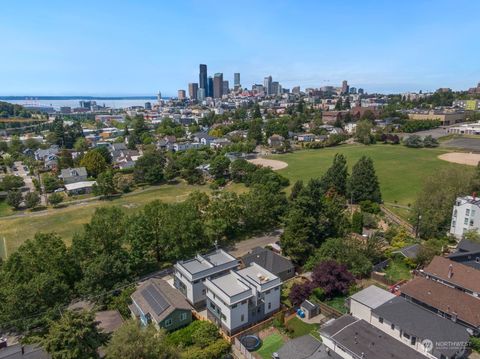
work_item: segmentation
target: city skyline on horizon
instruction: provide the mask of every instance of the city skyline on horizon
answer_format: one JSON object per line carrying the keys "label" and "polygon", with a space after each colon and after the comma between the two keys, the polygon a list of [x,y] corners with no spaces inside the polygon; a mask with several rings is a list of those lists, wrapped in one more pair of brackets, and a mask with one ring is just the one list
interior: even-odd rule
{"label": "city skyline on horizon", "polygon": [[182,4],[158,4],[152,1],[144,1],[140,4],[105,1],[99,4],[90,1],[74,4],[51,0],[47,8],[33,1],[9,4],[0,15],[0,33],[5,33],[3,48],[8,55],[0,58],[0,96],[153,96],[160,90],[164,96],[176,96],[178,89],[188,90],[188,84],[198,82],[198,64],[207,64],[209,77],[219,72],[233,85],[235,72],[241,73],[243,88],[263,83],[263,78],[270,75],[286,88],[301,87],[341,86],[342,79],[371,93],[388,93],[433,91],[441,87],[464,90],[476,85],[480,79],[479,49],[475,48],[473,35],[480,3],[473,1],[407,1],[400,4],[386,4],[374,0],[359,4],[351,0],[341,4],[307,1],[302,2],[282,1],[274,5],[263,1],[247,4],[226,4],[219,9],[215,1],[197,2],[192,0]]}

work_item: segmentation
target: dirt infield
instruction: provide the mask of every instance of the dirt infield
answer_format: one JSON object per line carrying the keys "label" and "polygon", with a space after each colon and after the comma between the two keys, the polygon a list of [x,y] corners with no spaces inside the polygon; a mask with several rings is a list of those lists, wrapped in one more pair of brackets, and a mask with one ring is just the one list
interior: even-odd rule
{"label": "dirt infield", "polygon": [[480,160],[480,154],[472,153],[451,152],[453,153],[448,153],[437,156],[441,159],[449,162],[468,165],[473,166],[477,166]]}
{"label": "dirt infield", "polygon": [[248,162],[258,165],[266,167],[270,167],[273,170],[278,170],[286,168],[288,165],[287,163],[283,161],[275,160],[261,158],[258,158],[254,159],[248,160]]}

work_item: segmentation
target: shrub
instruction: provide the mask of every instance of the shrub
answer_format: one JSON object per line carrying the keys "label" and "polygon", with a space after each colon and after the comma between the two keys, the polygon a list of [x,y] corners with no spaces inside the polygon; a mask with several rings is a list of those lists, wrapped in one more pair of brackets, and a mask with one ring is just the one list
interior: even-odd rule
{"label": "shrub", "polygon": [[312,293],[312,287],[311,282],[308,281],[302,284],[296,283],[292,285],[289,295],[289,299],[293,306],[296,307],[300,306],[300,305],[305,299],[309,298]]}
{"label": "shrub", "polygon": [[324,289],[319,287],[314,289],[313,288],[312,295],[313,298],[319,300],[317,301],[321,301],[325,300],[325,293]]}
{"label": "shrub", "polygon": [[370,213],[374,214],[377,214],[381,212],[380,206],[378,203],[370,201],[371,200],[360,201],[360,207],[363,213],[364,212]]}

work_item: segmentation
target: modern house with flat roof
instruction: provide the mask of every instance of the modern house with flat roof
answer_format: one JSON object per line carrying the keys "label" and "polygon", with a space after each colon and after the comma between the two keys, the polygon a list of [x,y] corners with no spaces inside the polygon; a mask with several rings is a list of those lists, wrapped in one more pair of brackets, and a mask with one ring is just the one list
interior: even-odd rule
{"label": "modern house with flat roof", "polygon": [[165,281],[157,278],[151,278],[141,284],[135,292],[131,295],[132,303],[129,307],[133,317],[139,319],[144,326],[152,322],[158,328],[163,328],[170,331],[183,327],[191,323],[192,319],[191,307],[183,297],[181,293]]}
{"label": "modern house with flat roof", "polygon": [[451,223],[450,229],[450,233],[458,239],[462,239],[466,232],[471,230],[478,231],[480,230],[480,200],[478,197],[468,196],[458,197],[457,198],[453,207]]}
{"label": "modern house with flat roof", "polygon": [[225,332],[230,335],[234,334],[268,317],[280,309],[281,304],[280,302],[282,281],[276,276],[257,264],[253,262],[249,267],[236,271],[232,271],[222,276],[214,278],[210,278],[205,281],[205,286],[207,289],[207,317],[218,325]]}
{"label": "modern house with flat roof", "polygon": [[239,263],[237,259],[225,251],[219,249],[205,255],[198,255],[194,258],[189,260],[177,262],[174,266],[174,286],[186,297],[187,301],[197,308],[204,306],[206,299],[206,289],[204,284],[207,279],[214,278],[227,274],[230,270],[238,268]]}
{"label": "modern house with flat roof", "polygon": [[460,263],[478,270],[480,270],[480,242],[471,241],[466,239],[462,239],[458,244],[455,252],[449,255],[448,258],[456,262]]}

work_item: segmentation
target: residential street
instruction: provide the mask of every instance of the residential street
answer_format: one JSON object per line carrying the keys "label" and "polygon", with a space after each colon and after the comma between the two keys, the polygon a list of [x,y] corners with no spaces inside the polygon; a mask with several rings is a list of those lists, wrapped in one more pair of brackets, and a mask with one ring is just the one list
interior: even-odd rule
{"label": "residential street", "polygon": [[229,248],[229,253],[236,257],[240,257],[247,253],[254,248],[259,246],[264,247],[269,244],[280,240],[280,236],[284,229],[278,229],[274,231],[262,236],[258,236],[242,241],[238,242],[231,248]]}

